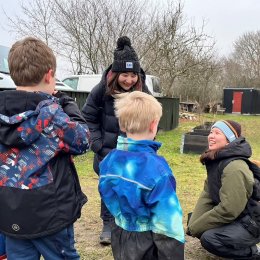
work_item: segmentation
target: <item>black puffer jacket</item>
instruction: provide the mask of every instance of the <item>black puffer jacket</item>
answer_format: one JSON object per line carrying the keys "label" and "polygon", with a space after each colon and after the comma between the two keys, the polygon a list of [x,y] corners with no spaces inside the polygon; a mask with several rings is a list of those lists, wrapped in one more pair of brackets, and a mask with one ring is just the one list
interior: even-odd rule
{"label": "black puffer jacket", "polygon": [[[111,64],[105,71],[102,76],[100,83],[94,87],[90,93],[82,110],[83,115],[86,120],[91,133],[91,138],[92,144],[91,148],[95,155],[93,166],[96,173],[99,174],[99,163],[110,151],[116,147],[117,138],[120,133],[119,124],[114,112],[114,97],[105,94],[107,86],[107,75],[111,68]],[[141,76],[143,84],[142,91],[150,94],[148,88],[145,84],[145,73],[141,68]]]}
{"label": "black puffer jacket", "polygon": [[21,239],[31,239],[53,234],[61,230],[75,221],[80,217],[81,209],[87,198],[81,190],[76,170],[71,155],[82,154],[89,148],[89,133],[86,123],[73,99],[61,93],[57,95],[59,99],[43,93],[34,93],[12,90],[14,91],[0,91],[0,203],[1,207],[0,214],[0,232]]}

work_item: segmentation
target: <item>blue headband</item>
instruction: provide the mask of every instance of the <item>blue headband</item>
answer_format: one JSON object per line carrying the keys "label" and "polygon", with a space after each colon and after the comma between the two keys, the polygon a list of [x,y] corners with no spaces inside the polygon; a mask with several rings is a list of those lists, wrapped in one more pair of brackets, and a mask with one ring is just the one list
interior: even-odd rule
{"label": "blue headband", "polygon": [[211,128],[211,129],[216,128],[220,129],[226,137],[230,143],[231,142],[233,141],[237,138],[236,137],[234,133],[229,126],[222,121],[217,121]]}

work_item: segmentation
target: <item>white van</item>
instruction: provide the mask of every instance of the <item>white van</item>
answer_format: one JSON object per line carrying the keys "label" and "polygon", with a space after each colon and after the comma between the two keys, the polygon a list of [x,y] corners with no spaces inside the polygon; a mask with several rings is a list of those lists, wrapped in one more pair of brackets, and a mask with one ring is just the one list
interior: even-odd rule
{"label": "white van", "polygon": [[71,75],[66,77],[62,79],[62,82],[74,89],[74,90],[79,91],[90,92],[93,88],[95,86],[100,82],[102,75],[103,74],[86,74],[82,75]]}
{"label": "white van", "polygon": [[153,96],[158,97],[162,97],[163,95],[161,91],[162,90],[161,88],[160,81],[159,77],[158,77],[151,75],[146,75],[146,85],[147,85],[149,90],[152,94]]}
{"label": "white van", "polygon": [[8,54],[10,49],[7,47],[0,45],[0,89],[15,89],[16,87],[13,81],[10,76],[9,72],[8,63]]}
{"label": "white van", "polygon": [[[78,91],[90,92],[93,88],[95,86],[100,82],[102,75],[103,74],[86,74],[82,75],[71,75],[66,77],[62,79],[62,83],[63,82],[75,90]],[[160,81],[158,77],[151,75],[146,75],[146,83],[150,92],[155,96],[162,96],[161,91],[160,85]]]}

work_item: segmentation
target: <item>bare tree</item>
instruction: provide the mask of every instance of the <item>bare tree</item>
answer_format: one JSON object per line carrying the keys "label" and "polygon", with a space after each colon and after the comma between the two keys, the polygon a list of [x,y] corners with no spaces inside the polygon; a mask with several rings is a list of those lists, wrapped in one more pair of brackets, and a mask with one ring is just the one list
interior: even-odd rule
{"label": "bare tree", "polygon": [[226,59],[224,64],[225,68],[225,75],[224,79],[227,86],[240,87],[253,87],[260,88],[260,31],[255,32],[248,32],[239,37],[237,41],[234,44],[234,50],[228,59]]}
{"label": "bare tree", "polygon": [[[208,91],[213,73],[214,44],[204,32],[204,24],[198,29],[188,25],[183,13],[183,5],[177,0],[170,0],[158,2],[150,0],[60,0],[35,0],[27,6],[21,5],[25,16],[21,18],[10,19],[12,27],[18,33],[24,35],[33,35],[45,40],[58,54],[71,63],[72,73],[101,73],[112,61],[116,41],[119,36],[126,35],[131,39],[132,43],[138,54],[143,68],[146,72],[161,77],[164,93],[169,96],[179,95],[192,97],[197,100],[202,101],[200,94],[203,85],[205,89],[204,94]],[[202,85],[202,78],[206,80]]]}
{"label": "bare tree", "polygon": [[189,26],[184,18],[182,5],[173,1],[168,1],[167,7],[161,12],[157,11],[154,21],[151,33],[150,33],[156,41],[153,48],[148,52],[145,62],[148,71],[159,76],[160,76],[164,90],[164,93],[169,96],[182,95],[187,88],[181,84],[182,88],[178,88],[179,82],[188,81],[191,73],[195,76],[194,71],[197,71],[196,76],[200,78],[201,67],[206,68],[214,55],[214,42],[210,43],[210,38],[204,32],[204,27],[203,26],[199,29]]}
{"label": "bare tree", "polygon": [[16,16],[12,17],[5,13],[9,20],[10,32],[16,33],[19,37],[29,35],[37,37],[45,41],[47,45],[51,45],[51,39],[56,29],[55,23],[53,17],[54,7],[51,0],[35,0],[29,2],[25,4],[21,1],[21,8],[23,13],[23,17]]}
{"label": "bare tree", "polygon": [[66,54],[74,66],[76,63],[76,70],[85,73],[98,73],[102,71],[111,63],[113,51],[115,47],[115,43],[118,37],[122,35],[128,35],[132,38],[136,38],[140,33],[139,31],[145,22],[142,18],[143,6],[139,1],[101,0],[99,2],[92,0],[86,0],[67,1],[55,0],[56,6],[56,21],[60,26],[64,37],[57,39],[63,47],[60,54],[66,57]]}

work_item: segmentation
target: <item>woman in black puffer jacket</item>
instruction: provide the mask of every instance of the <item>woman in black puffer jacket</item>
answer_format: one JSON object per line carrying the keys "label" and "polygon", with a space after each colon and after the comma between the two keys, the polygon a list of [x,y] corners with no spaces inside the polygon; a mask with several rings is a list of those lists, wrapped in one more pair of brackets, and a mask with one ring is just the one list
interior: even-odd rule
{"label": "woman in black puffer jacket", "polygon": [[[104,72],[101,80],[99,84],[93,88],[87,99],[82,111],[83,115],[86,120],[91,133],[92,144],[91,149],[95,153],[93,167],[96,173],[99,174],[99,164],[110,151],[116,147],[117,139],[120,133],[119,124],[114,112],[114,101],[117,94],[134,91],[142,91],[148,93],[150,93],[145,83],[145,74],[141,67],[135,50],[132,48],[130,39],[125,36],[118,38],[117,47],[114,52],[114,61]],[[100,237],[100,244],[111,244],[111,226],[115,220],[108,210],[102,200],[101,202],[101,213],[100,215],[103,221],[103,228]]]}

